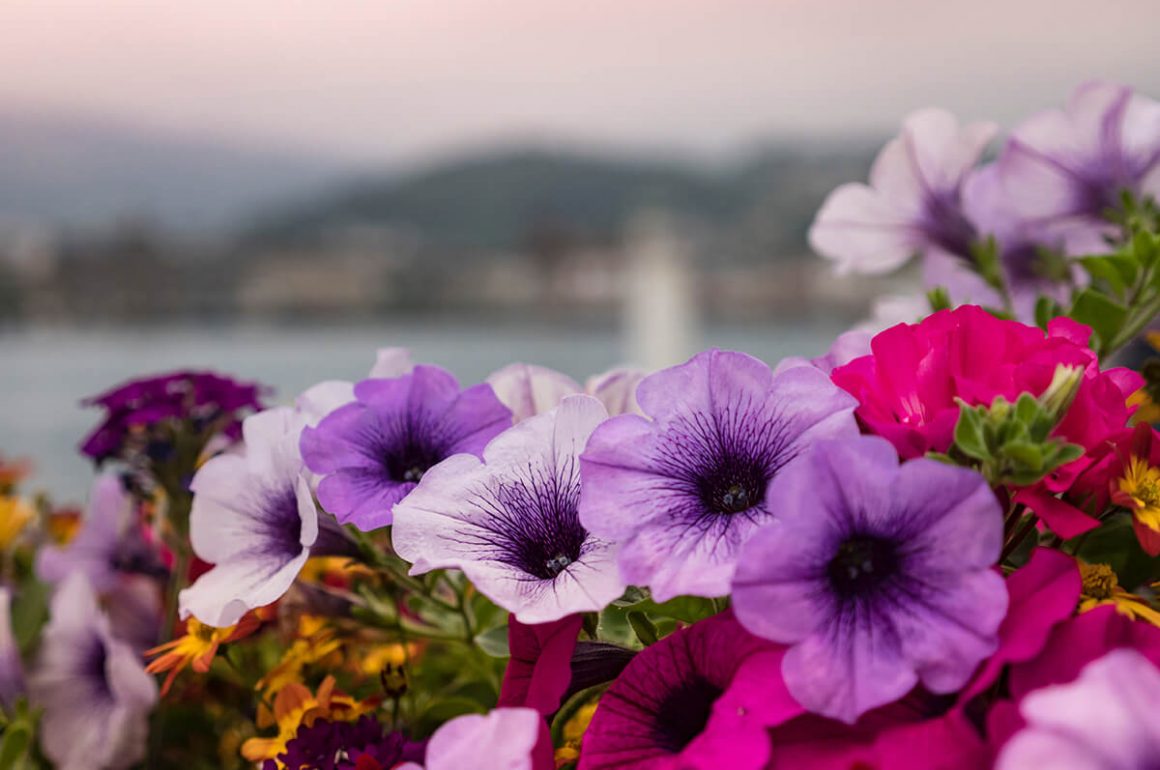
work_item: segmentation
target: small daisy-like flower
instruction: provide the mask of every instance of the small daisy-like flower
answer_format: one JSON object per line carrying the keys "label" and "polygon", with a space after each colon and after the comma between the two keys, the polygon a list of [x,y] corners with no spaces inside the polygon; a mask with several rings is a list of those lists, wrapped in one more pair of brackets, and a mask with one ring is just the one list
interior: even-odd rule
{"label": "small daisy-like flower", "polygon": [[1141,544],[1148,553],[1154,556],[1160,554],[1160,467],[1152,466],[1147,458],[1132,456],[1123,465],[1123,475],[1115,481],[1111,497],[1114,502],[1129,509],[1132,514],[1134,529]]}
{"label": "small daisy-like flower", "polygon": [[766,492],[771,482],[817,439],[858,434],[852,412],[857,403],[815,367],[795,367],[774,375],[763,362],[742,353],[713,350],[699,354],[688,362],[646,377],[637,388],[637,400],[646,416],[626,415],[610,419],[594,432],[581,458],[582,486],[580,521],[597,537],[624,544],[619,559],[622,576],[632,585],[647,585],[661,602],[678,595],[721,596],[727,594],[740,546],[757,529],[778,515]]}
{"label": "small daisy-like flower", "polygon": [[263,762],[267,760],[275,760],[287,751],[287,746],[297,735],[300,727],[305,724],[311,724],[316,720],[341,721],[354,721],[371,710],[368,706],[344,694],[335,691],[336,681],[332,676],[328,676],[313,694],[306,686],[299,683],[291,683],[278,692],[274,698],[272,710],[263,704],[259,706],[257,724],[259,729],[277,727],[277,736],[266,738],[257,737],[248,739],[242,746],[242,756],[250,762]]}
{"label": "small daisy-like flower", "polygon": [[993,568],[1002,547],[1003,515],[994,494],[980,474],[923,458],[900,465],[891,444],[875,436],[816,444],[800,464],[785,472],[769,492],[779,509],[778,522],[756,533],[743,551],[734,583],[733,604],[740,622],[756,635],[790,645],[782,669],[789,691],[807,710],[851,723],[868,710],[895,701],[920,683],[933,693],[951,693],[964,685],[979,663],[997,649],[997,630],[1006,613],[1008,596],[1004,581]]}
{"label": "small daisy-like flower", "polygon": [[1160,669],[1136,650],[1117,649],[1087,665],[1076,680],[1068,684],[1049,686],[1028,694],[1018,707],[1027,725],[1005,745],[997,760],[996,770],[1024,770],[1028,768],[1051,768],[1057,770],[1152,770],[1160,756],[1160,725],[1155,716],[1160,707]]}
{"label": "small daisy-like flower", "polygon": [[316,492],[324,508],[341,520],[367,532],[391,524],[393,507],[408,494],[431,468],[456,453],[478,454],[486,443],[511,424],[511,412],[498,400],[489,385],[481,384],[461,390],[456,379],[448,372],[435,366],[421,365],[398,377],[365,379],[354,386],[354,401],[339,407],[302,434],[301,449],[307,468],[322,477]]}
{"label": "small daisy-like flower", "polygon": [[404,762],[422,759],[425,744],[408,741],[401,733],[389,731],[371,715],[363,715],[357,721],[349,722],[318,719],[299,728],[295,738],[288,742],[286,751],[275,760],[266,760],[262,770],[277,770],[282,767],[288,770],[392,770]]}
{"label": "small daisy-like flower", "polygon": [[1079,566],[1083,586],[1078,611],[1083,613],[1105,605],[1113,605],[1118,612],[1134,620],[1142,620],[1160,628],[1160,613],[1142,597],[1127,591],[1119,585],[1117,576],[1110,566],[1105,564],[1090,564],[1081,562]]}
{"label": "small daisy-like flower", "polygon": [[161,696],[167,695],[179,672],[188,667],[199,673],[207,673],[220,646],[250,636],[262,623],[253,613],[247,613],[237,624],[222,628],[208,626],[191,617],[185,621],[185,633],[179,637],[149,650],[144,654],[155,659],[145,668],[147,672],[153,674],[169,671],[161,689]]}
{"label": "small daisy-like flower", "polygon": [[600,610],[623,593],[624,585],[617,573],[612,545],[590,535],[580,522],[578,511],[581,489],[578,458],[593,430],[608,416],[598,400],[583,395],[567,397],[556,409],[520,423],[494,439],[483,451],[483,461],[470,454],[459,454],[434,467],[408,497],[396,507],[392,541],[398,554],[412,563],[412,575],[440,568],[460,568],[479,591],[526,623],[544,623],[573,613]]}
{"label": "small daisy-like flower", "polygon": [[337,657],[342,648],[342,640],[337,638],[335,630],[324,618],[304,614],[299,617],[296,638],[287,646],[278,663],[257,683],[255,688],[268,694],[279,691],[291,682],[298,681],[305,667]]}

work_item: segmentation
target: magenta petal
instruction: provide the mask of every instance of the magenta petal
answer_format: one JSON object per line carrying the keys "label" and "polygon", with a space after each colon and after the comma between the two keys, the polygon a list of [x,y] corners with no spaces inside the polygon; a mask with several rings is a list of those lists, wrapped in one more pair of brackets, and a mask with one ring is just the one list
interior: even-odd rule
{"label": "magenta petal", "polygon": [[1074,559],[1060,552],[1038,547],[1032,554],[1029,563],[1008,577],[1009,610],[999,630],[999,648],[984,664],[971,683],[958,699],[963,704],[992,685],[1005,665],[1030,660],[1042,651],[1053,628],[1072,615],[1078,601],[1082,584],[1078,568]]}
{"label": "magenta petal", "polygon": [[545,716],[553,714],[558,708],[571,680],[570,662],[583,621],[582,614],[574,614],[552,622],[537,624],[526,624],[519,622],[513,613],[508,619],[508,634],[511,657],[506,669],[497,706],[522,706],[535,709]]}
{"label": "magenta petal", "polygon": [[1038,487],[1020,490],[1013,498],[1015,502],[1023,504],[1040,517],[1053,532],[1065,539],[1071,539],[1094,529],[1098,526],[1098,521],[1077,508]]}

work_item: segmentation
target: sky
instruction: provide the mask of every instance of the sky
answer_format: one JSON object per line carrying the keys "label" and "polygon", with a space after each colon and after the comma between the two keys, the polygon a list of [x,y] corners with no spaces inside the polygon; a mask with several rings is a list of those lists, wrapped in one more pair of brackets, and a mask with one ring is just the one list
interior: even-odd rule
{"label": "sky", "polygon": [[662,152],[725,153],[765,140],[800,136],[886,135],[911,108],[945,105],[966,119],[991,118],[1010,126],[1021,114],[1063,101],[1074,84],[1095,77],[1117,79],[1160,97],[1160,67],[1156,67],[1156,0],[626,0],[13,0],[1,0],[0,109],[102,119],[153,130],[357,161],[409,161],[483,145],[537,139]]}

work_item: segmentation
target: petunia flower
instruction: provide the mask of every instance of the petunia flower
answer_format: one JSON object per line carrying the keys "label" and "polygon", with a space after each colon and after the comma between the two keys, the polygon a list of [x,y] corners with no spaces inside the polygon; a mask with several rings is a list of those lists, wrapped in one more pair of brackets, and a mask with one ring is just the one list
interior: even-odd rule
{"label": "petunia flower", "polygon": [[739,621],[754,634],[791,645],[782,669],[789,692],[808,710],[851,723],[868,710],[896,700],[920,683],[933,693],[950,693],[962,687],[980,662],[996,650],[998,628],[1006,613],[1009,596],[1001,576],[991,569],[998,558],[1003,538],[1003,512],[982,475],[924,458],[899,465],[893,446],[876,436],[817,443],[799,464],[783,472],[768,494],[779,510],[777,523],[757,532],[743,550],[734,582],[733,601]]}
{"label": "petunia flower", "polygon": [[61,583],[51,601],[49,624],[44,629],[40,652],[29,686],[32,703],[44,709],[39,735],[42,751],[60,770],[87,770],[98,767],[116,770],[133,766],[145,757],[149,713],[157,701],[157,688],[152,678],[146,673],[136,653],[129,646],[113,637],[107,617],[99,610],[96,596],[83,572],[74,572]]}
{"label": "petunia flower", "polygon": [[252,613],[247,613],[237,624],[221,628],[208,626],[191,617],[185,621],[184,633],[170,641],[146,651],[146,656],[154,658],[145,669],[149,674],[169,672],[161,688],[161,695],[166,696],[178,674],[187,667],[192,667],[195,672],[207,673],[220,645],[234,642],[251,634],[260,626],[261,621]]}
{"label": "petunia flower", "polygon": [[304,418],[292,409],[280,406],[247,418],[243,425],[244,446],[233,452],[214,457],[203,465],[192,481],[191,543],[197,556],[215,566],[179,595],[182,618],[193,616],[204,623],[218,627],[234,625],[247,611],[272,603],[284,594],[311,555],[354,555],[354,547],[332,516],[317,510],[298,448]]}
{"label": "petunia flower", "polygon": [[969,259],[978,233],[965,214],[961,201],[963,181],[997,131],[994,123],[976,123],[960,126],[955,116],[943,110],[927,109],[914,112],[905,119],[901,134],[889,142],[878,155],[871,170],[869,185],[852,183],[835,189],[822,205],[809,232],[810,246],[819,254],[835,261],[840,272],[883,273],[896,269],[916,255],[947,254],[959,259]]}
{"label": "petunia flower", "polygon": [[527,625],[510,615],[508,622],[509,660],[505,670],[498,705],[508,707],[530,707],[549,717],[556,712],[572,678],[571,664],[579,633],[583,623],[583,615],[574,614],[549,623]]}
{"label": "petunia flower", "polygon": [[115,474],[101,474],[93,483],[88,507],[78,532],[65,547],[45,546],[36,554],[36,575],[45,582],[57,584],[74,571],[83,571],[96,591],[102,593],[114,590],[130,575],[146,575],[152,577],[164,577],[167,573],[158,550],[145,539],[135,499],[126,491],[120,477]]}
{"label": "petunia flower", "polygon": [[779,671],[784,648],[748,633],[728,611],[672,633],[640,652],[601,697],[580,749],[580,770],[710,770],[727,767],[733,770],[755,770],[764,767],[771,754],[767,728],[803,713],[785,689]]}
{"label": "petunia flower", "polygon": [[320,503],[342,523],[350,523],[367,532],[391,524],[393,506],[408,495],[425,473],[440,462],[457,453],[478,454],[486,443],[511,424],[511,412],[497,400],[490,386],[482,384],[462,390],[449,371],[421,364],[408,373],[391,379],[371,378],[354,385],[354,401],[333,410],[315,426],[304,429],[300,446],[307,468],[322,477],[317,490]]}
{"label": "petunia flower", "polygon": [[607,417],[604,407],[594,397],[569,395],[555,410],[519,423],[491,441],[483,451],[483,461],[471,454],[457,454],[428,471],[415,489],[396,507],[392,539],[397,554],[412,563],[412,575],[440,568],[460,568],[479,591],[526,623],[544,623],[578,612],[598,611],[622,594],[625,586],[617,572],[613,545],[589,534],[578,518],[581,483],[578,458],[593,430]]}
{"label": "petunia flower", "polygon": [[1086,666],[1074,682],[1045,688],[1030,694],[1018,706],[1028,725],[1008,742],[996,762],[996,770],[1021,770],[1038,767],[1060,770],[1150,770],[1160,755],[1160,723],[1154,718],[1160,707],[1160,669],[1141,654],[1129,649],[1114,650]]}
{"label": "petunia flower", "polygon": [[0,586],[0,708],[10,714],[18,698],[26,693],[25,675],[20,650],[13,634],[11,614],[12,593],[9,588]]}
{"label": "petunia flower", "polygon": [[619,559],[622,576],[632,585],[647,585],[660,602],[682,594],[713,597],[727,594],[740,545],[756,530],[779,513],[767,494],[768,485],[815,440],[858,433],[851,413],[855,403],[816,368],[794,367],[775,376],[763,362],[742,353],[713,350],[699,354],[686,363],[645,377],[636,393],[645,416],[627,415],[612,418],[595,431],[581,459],[582,490],[580,520],[595,536],[623,544]]}
{"label": "petunia flower", "polygon": [[1069,253],[1078,254],[1107,251],[1105,238],[1117,231],[1106,215],[1121,207],[1121,195],[1127,191],[1138,199],[1160,197],[1160,103],[1134,92],[1125,86],[1099,81],[1082,84],[1072,95],[1064,110],[1049,110],[1033,116],[1014,129],[997,163],[1001,204],[1012,214],[1037,226],[1047,227],[1065,237]]}
{"label": "petunia flower", "polygon": [[646,372],[632,368],[617,368],[589,378],[583,388],[574,380],[566,375],[546,367],[515,362],[491,374],[487,379],[500,401],[512,411],[514,421],[518,422],[556,407],[565,396],[586,393],[600,400],[612,416],[639,411],[635,399],[635,389]]}
{"label": "petunia flower", "polygon": [[428,741],[424,766],[405,762],[394,770],[462,770],[467,767],[476,770],[554,770],[551,740],[542,716],[531,708],[496,708],[486,715],[468,714],[454,718],[438,728]]}

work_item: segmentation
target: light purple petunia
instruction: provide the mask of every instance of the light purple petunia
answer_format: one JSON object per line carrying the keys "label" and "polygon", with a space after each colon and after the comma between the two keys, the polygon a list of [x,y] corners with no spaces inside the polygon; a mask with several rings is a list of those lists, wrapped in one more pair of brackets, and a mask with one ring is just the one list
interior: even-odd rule
{"label": "light purple petunia", "polygon": [[960,126],[955,116],[943,110],[925,108],[906,117],[901,133],[883,148],[870,171],[870,185],[852,183],[840,186],[828,196],[809,231],[810,244],[816,252],[835,261],[840,272],[881,273],[897,269],[915,255],[949,254],[962,259],[970,259],[971,247],[978,234],[964,212],[961,197],[963,181],[997,131],[992,123],[976,123]]}
{"label": "light purple petunia", "polygon": [[1086,666],[1076,680],[1068,684],[1048,687],[1028,694],[1018,708],[1028,724],[1005,745],[996,764],[996,770],[1024,770],[1028,768],[1050,768],[1054,770],[1153,770],[1160,760],[1160,724],[1156,717],[1160,709],[1160,670],[1141,654],[1130,648],[1111,652]]}
{"label": "light purple petunia", "polygon": [[461,390],[455,378],[444,369],[421,364],[400,377],[365,379],[354,386],[354,401],[337,408],[316,425],[303,430],[301,449],[307,468],[322,477],[317,489],[319,502],[341,522],[369,531],[391,524],[394,505],[405,498],[429,469],[456,453],[479,454],[488,441],[511,425],[511,413],[496,397],[489,385],[481,384]]}
{"label": "light purple petunia", "polygon": [[629,414],[613,418],[595,430],[581,459],[582,491],[579,519],[593,535],[623,545],[619,559],[622,575],[629,584],[649,586],[658,601],[684,594],[712,597],[727,594],[741,543],[779,512],[767,494],[768,485],[815,440],[858,433],[852,412],[857,403],[815,367],[796,367],[775,376],[763,362],[742,353],[712,350],[642,380],[636,396],[646,417]]}
{"label": "light purple petunia", "polygon": [[527,708],[497,708],[486,714],[466,714],[450,720],[434,732],[427,745],[424,766],[413,763],[400,764],[396,770],[462,770],[467,767],[476,770],[550,770],[554,767],[552,747],[546,724],[538,712]]}
{"label": "light purple petunia", "polygon": [[237,451],[212,458],[197,472],[190,489],[195,493],[190,520],[192,546],[197,556],[215,566],[180,594],[181,617],[193,616],[210,625],[222,627],[236,623],[246,611],[269,604],[285,594],[310,555],[354,555],[354,548],[332,515],[317,510],[298,448],[304,417],[291,408],[279,407],[248,417],[243,424],[243,446]]}
{"label": "light purple petunia", "polygon": [[26,693],[24,670],[20,650],[14,637],[11,621],[11,591],[6,587],[0,586],[0,706],[6,713],[11,714],[18,698]]}
{"label": "light purple petunia", "polygon": [[118,769],[132,767],[145,757],[149,713],[157,701],[157,687],[152,677],[146,673],[138,655],[126,644],[113,637],[107,617],[99,610],[96,596],[83,572],[73,572],[58,588],[51,603],[49,624],[45,627],[38,662],[28,685],[33,705],[44,709],[39,734],[42,751],[62,770]]}
{"label": "light purple petunia", "polygon": [[608,416],[602,404],[593,397],[579,395],[566,397],[558,408],[515,425],[488,444],[481,460],[472,454],[458,454],[432,468],[408,497],[396,506],[392,539],[396,553],[413,563],[412,575],[440,568],[460,568],[479,591],[526,623],[544,623],[578,612],[599,611],[623,593],[625,586],[619,577],[612,545],[590,535],[580,523],[578,509],[581,489],[578,458],[593,430]]}
{"label": "light purple petunia", "polygon": [[575,380],[555,370],[537,365],[513,363],[495,372],[486,379],[500,400],[512,411],[514,421],[518,422],[556,407],[565,396],[586,393],[600,400],[612,416],[639,411],[635,399],[635,389],[645,374],[643,370],[625,367],[613,369],[588,379],[583,389]]}
{"label": "light purple petunia", "polygon": [[1070,254],[1107,250],[1105,236],[1116,233],[1105,213],[1120,207],[1122,193],[1128,191],[1138,197],[1160,198],[1160,102],[1134,93],[1128,87],[1106,82],[1090,82],[1076,89],[1064,110],[1049,110],[1033,116],[1015,128],[998,161],[1001,200],[1008,212],[1034,225],[1049,227],[1065,237]]}
{"label": "light purple petunia", "polygon": [[36,558],[36,574],[42,581],[57,584],[74,571],[83,571],[96,591],[103,593],[118,589],[134,575],[144,575],[156,578],[166,576],[167,571],[156,549],[145,540],[133,497],[126,491],[119,476],[115,474],[103,474],[94,481],[87,510],[79,532],[66,547],[46,546],[39,551]]}
{"label": "light purple petunia", "polygon": [[995,650],[997,629],[1007,610],[1007,590],[994,566],[1002,544],[1003,516],[995,495],[979,473],[920,458],[900,465],[896,453],[887,440],[868,436],[816,444],[799,464],[782,473],[768,493],[780,512],[776,523],[756,533],[743,550],[734,582],[733,601],[738,618],[752,633],[791,646],[783,663],[783,675],[790,692],[807,710],[851,723],[867,710],[897,700],[920,682],[933,693],[949,693],[961,687],[981,661]]}

